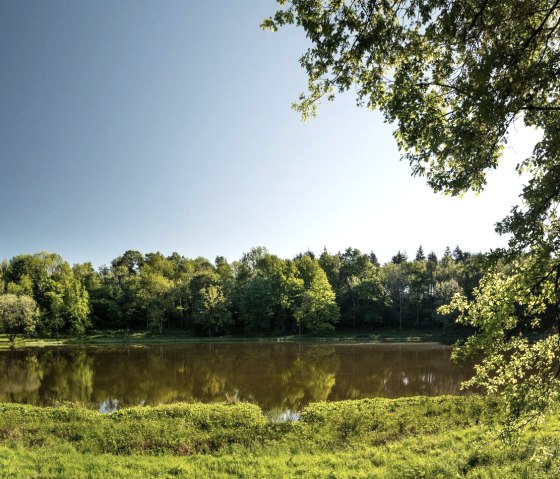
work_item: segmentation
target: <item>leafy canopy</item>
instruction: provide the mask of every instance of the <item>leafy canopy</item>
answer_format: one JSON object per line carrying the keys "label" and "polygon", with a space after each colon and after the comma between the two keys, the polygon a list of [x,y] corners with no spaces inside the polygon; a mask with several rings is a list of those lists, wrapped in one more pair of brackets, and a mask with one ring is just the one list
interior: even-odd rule
{"label": "leafy canopy", "polygon": [[0,332],[6,333],[12,343],[18,334],[29,334],[35,331],[37,319],[37,304],[30,296],[19,296],[11,294],[0,295]]}
{"label": "leafy canopy", "polygon": [[[497,225],[497,232],[510,235],[509,249],[477,289],[473,301],[458,295],[444,313],[458,312],[460,321],[476,326],[478,332],[465,346],[465,352],[476,355],[483,351],[486,355],[471,383],[503,396],[513,423],[528,414],[542,410],[560,391],[558,378],[560,350],[559,336],[560,224],[558,213],[560,190],[560,0],[277,0],[280,9],[270,18],[263,20],[262,28],[274,30],[290,23],[304,29],[311,46],[299,60],[308,77],[308,89],[293,106],[305,119],[316,114],[321,98],[333,99],[335,94],[354,88],[359,105],[380,109],[388,122],[396,124],[395,138],[404,158],[408,160],[414,174],[424,176],[432,189],[454,195],[484,189],[487,172],[497,166],[515,120],[543,132],[531,156],[517,165],[518,171],[527,171],[529,179],[511,213]],[[519,335],[529,327],[546,329],[548,334],[531,342]],[[527,384],[534,393],[527,394]]]}

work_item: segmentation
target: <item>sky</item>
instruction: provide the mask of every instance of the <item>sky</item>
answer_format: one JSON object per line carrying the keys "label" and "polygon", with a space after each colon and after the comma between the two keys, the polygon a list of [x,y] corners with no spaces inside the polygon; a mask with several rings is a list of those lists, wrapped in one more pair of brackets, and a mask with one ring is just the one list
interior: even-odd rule
{"label": "sky", "polygon": [[506,244],[496,233],[493,225],[517,203],[522,181],[513,170],[514,163],[528,154],[538,135],[517,125],[500,168],[490,174],[488,187],[483,194],[454,198],[434,194],[421,178],[412,178],[409,165],[401,161],[392,134],[395,127],[384,123],[380,112],[357,108],[351,93],[321,106],[318,118],[304,123],[290,107],[307,83],[298,61],[307,44],[303,33],[291,27],[273,34],[258,28],[263,18],[275,12],[274,0],[169,1],[8,1],[0,2],[0,258],[41,251],[57,252],[71,263],[89,261],[100,267],[129,249],[212,258],[220,254],[233,261],[256,245],[287,259],[304,250],[337,252],[351,246],[366,252],[374,251],[383,263],[400,249],[413,256],[419,245],[440,255],[447,245],[476,253]]}

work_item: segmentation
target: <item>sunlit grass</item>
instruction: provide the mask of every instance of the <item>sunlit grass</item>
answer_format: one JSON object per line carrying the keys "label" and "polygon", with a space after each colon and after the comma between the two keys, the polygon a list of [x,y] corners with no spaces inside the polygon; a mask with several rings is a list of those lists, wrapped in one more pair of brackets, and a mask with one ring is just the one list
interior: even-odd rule
{"label": "sunlit grass", "polygon": [[527,430],[513,443],[503,443],[497,437],[494,425],[495,410],[480,397],[419,397],[394,400],[376,399],[313,404],[304,410],[299,421],[277,422],[268,420],[257,406],[249,404],[214,405],[185,404],[127,409],[105,415],[79,408],[42,408],[20,405],[0,405],[0,478],[91,478],[96,477],[129,478],[159,477],[218,478],[234,477],[243,478],[385,478],[389,479],[448,478],[543,478],[560,477],[560,422],[556,416],[549,417],[539,431]]}

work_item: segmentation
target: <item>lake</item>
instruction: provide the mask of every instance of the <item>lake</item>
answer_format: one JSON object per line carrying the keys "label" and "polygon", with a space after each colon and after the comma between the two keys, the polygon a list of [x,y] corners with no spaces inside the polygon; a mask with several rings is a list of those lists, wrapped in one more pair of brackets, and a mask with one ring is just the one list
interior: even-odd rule
{"label": "lake", "polygon": [[256,343],[209,343],[170,345],[75,347],[50,347],[0,351],[0,402],[15,402],[39,405],[53,405],[65,402],[74,402],[105,412],[126,406],[163,404],[179,401],[219,402],[240,400],[254,402],[266,411],[296,412],[310,402],[379,397],[389,398],[418,395],[458,394],[461,382],[469,377],[472,371],[468,366],[459,367],[450,360],[450,347],[437,344],[388,344],[260,342]]}

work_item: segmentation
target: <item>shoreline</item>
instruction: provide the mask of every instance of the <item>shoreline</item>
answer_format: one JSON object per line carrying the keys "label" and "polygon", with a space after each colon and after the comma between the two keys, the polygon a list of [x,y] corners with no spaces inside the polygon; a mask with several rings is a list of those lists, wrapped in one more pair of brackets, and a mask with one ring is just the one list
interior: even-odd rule
{"label": "shoreline", "polygon": [[128,332],[124,330],[109,330],[105,331],[93,331],[81,336],[41,337],[17,338],[12,344],[5,335],[0,335],[0,350],[40,347],[59,346],[80,346],[97,345],[101,346],[136,345],[196,344],[255,343],[331,343],[335,342],[353,344],[435,344],[452,345],[458,341],[467,337],[469,332],[463,331],[452,332],[444,335],[440,330],[391,330],[376,332],[367,331],[345,332],[320,336],[308,335],[262,336],[239,336],[229,335],[210,338],[190,335],[183,332],[173,332],[160,334],[140,331]]}
{"label": "shoreline", "polygon": [[[306,477],[311,479],[356,478],[375,477],[381,479],[468,477],[532,478],[557,477],[560,467],[558,456],[550,452],[560,447],[559,437],[560,423],[557,413],[550,413],[542,424],[538,435],[533,431],[523,431],[515,442],[507,443],[498,438],[496,425],[499,415],[491,400],[476,396],[442,396],[430,398],[418,396],[398,399],[370,399],[311,404],[303,410],[298,420],[278,422],[264,414],[259,407],[249,403],[223,404],[178,403],[165,406],[127,408],[106,414],[75,407],[41,407],[0,403],[0,475],[17,479],[36,477],[48,479],[107,477],[129,479],[190,477],[198,479]],[[536,456],[539,461],[527,460]]]}

